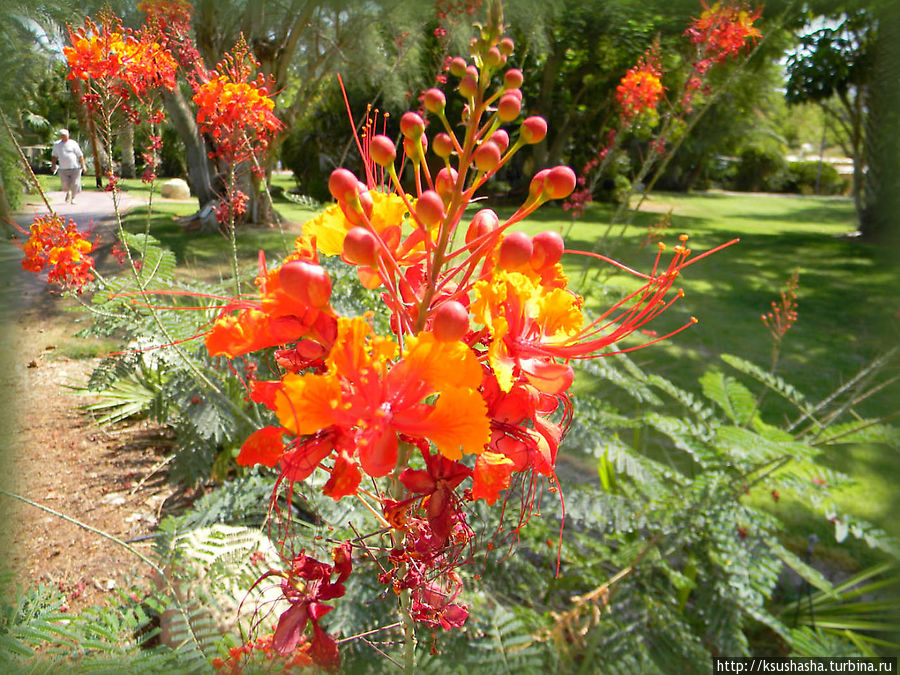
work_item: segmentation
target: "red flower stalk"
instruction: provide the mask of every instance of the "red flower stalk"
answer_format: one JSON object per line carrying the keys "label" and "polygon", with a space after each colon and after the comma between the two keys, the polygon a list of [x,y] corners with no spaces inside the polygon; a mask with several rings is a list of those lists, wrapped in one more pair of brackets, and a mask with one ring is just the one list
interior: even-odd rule
{"label": "red flower stalk", "polygon": [[786,283],[785,287],[781,292],[780,302],[771,302],[772,311],[762,315],[761,319],[776,343],[780,343],[785,334],[797,320],[797,307],[796,296],[799,280],[799,273],[794,272]]}

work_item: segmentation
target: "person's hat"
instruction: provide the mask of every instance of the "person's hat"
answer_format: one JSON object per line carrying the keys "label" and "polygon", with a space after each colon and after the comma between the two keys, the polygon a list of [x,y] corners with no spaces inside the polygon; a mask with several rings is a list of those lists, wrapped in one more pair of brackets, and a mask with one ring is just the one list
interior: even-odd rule
{"label": "person's hat", "polygon": [[66,129],[60,129],[59,131],[59,135],[62,136],[68,136],[70,135],[68,130]]}

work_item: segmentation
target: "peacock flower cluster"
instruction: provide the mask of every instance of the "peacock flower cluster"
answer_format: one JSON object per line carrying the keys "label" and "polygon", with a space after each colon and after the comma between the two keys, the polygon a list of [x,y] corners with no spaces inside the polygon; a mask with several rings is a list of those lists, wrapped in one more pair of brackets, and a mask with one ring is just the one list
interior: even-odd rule
{"label": "peacock flower cluster", "polygon": [[[637,64],[627,71],[616,90],[616,99],[621,108],[621,116],[624,123],[629,123],[641,116],[656,118],[658,105],[663,96],[664,88],[661,81],[661,71],[659,63],[659,56],[653,51],[648,51],[639,60]],[[655,121],[649,122],[649,126],[655,126]]]}
{"label": "peacock flower cluster", "polygon": [[[445,93],[431,88],[422,97],[432,125],[415,111],[401,116],[397,140],[379,132],[377,120],[369,118],[356,141],[364,163],[362,179],[347,169],[334,170],[328,184],[335,203],[307,224],[284,263],[270,269],[261,257],[257,298],[237,298],[224,307],[205,339],[210,355],[232,358],[273,347],[280,377],[250,382],[250,398],[270,410],[273,423],[254,432],[240,447],[238,465],[275,467],[287,484],[306,480],[318,470],[328,476],[322,491],[335,500],[354,499],[376,517],[387,545],[367,544],[364,536],[346,545],[379,560],[381,582],[398,595],[405,615],[430,629],[460,627],[467,619],[458,567],[468,561],[476,539],[467,514],[475,500],[492,505],[520,499],[518,530],[531,514],[542,485],[557,490],[556,459],[574,411],[569,397],[576,361],[631,350],[620,342],[645,327],[683,294],[673,288],[682,269],[704,256],[692,256],[683,236],[670,257],[662,244],[650,274],[637,272],[599,255],[588,253],[644,280],[642,286],[593,319],[586,315],[583,298],[571,288],[560,261],[567,251],[561,234],[548,230],[532,236],[513,228],[548,201],[567,198],[577,185],[573,170],[560,165],[536,173],[523,202],[505,221],[492,209],[468,210],[481,189],[521,149],[545,139],[548,123],[539,116],[522,117],[522,72],[503,68],[515,45],[500,35],[501,18],[495,17],[472,43],[470,58],[454,57],[449,68],[465,106],[460,125],[449,122]],[[373,315],[342,317],[332,305],[332,281],[319,256],[338,257],[354,268],[363,286],[380,291],[392,334],[380,334]]]}
{"label": "peacock flower cluster", "polygon": [[703,3],[704,10],[699,18],[695,19],[685,33],[693,44],[698,45],[704,60],[714,63],[719,63],[738,54],[743,48],[761,37],[761,32],[753,24],[761,14],[761,8],[752,12],[744,7],[719,1],[710,6]]}
{"label": "peacock flower cluster", "polygon": [[785,334],[797,320],[797,293],[799,282],[799,273],[795,272],[790,277],[780,295],[780,301],[771,303],[771,311],[761,315],[761,320],[772,336],[776,344],[780,343]]}
{"label": "peacock flower cluster", "polygon": [[85,81],[95,80],[112,89],[120,96],[127,99],[131,94],[141,99],[150,91],[161,88],[171,90],[176,86],[175,76],[177,65],[174,59],[164,47],[144,33],[134,34],[106,19],[99,24],[87,19],[84,26],[70,32],[70,45],[63,48],[69,69],[68,79],[75,79]]}
{"label": "peacock flower cluster", "polygon": [[269,94],[270,82],[260,73],[253,79],[252,74],[257,65],[252,58],[247,44],[241,39],[233,50],[204,81],[196,87],[193,99],[197,106],[196,120],[202,132],[207,133],[213,138],[218,155],[230,162],[245,160],[257,152],[262,152],[282,125],[274,113],[274,101]]}
{"label": "peacock flower cluster", "polygon": [[57,283],[66,289],[81,292],[86,284],[94,280],[94,259],[89,255],[94,249],[94,244],[78,230],[76,222],[71,219],[67,221],[56,213],[36,216],[29,230],[29,237],[22,246],[25,255],[21,263],[24,270],[38,274],[44,271],[48,273],[47,279],[49,283]]}

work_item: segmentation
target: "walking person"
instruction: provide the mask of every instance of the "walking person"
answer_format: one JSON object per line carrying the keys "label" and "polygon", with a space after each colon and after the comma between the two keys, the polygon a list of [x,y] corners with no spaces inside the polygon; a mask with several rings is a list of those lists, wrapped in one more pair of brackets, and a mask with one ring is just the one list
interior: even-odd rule
{"label": "walking person", "polygon": [[51,162],[54,173],[58,165],[62,189],[65,193],[65,201],[75,204],[75,198],[81,189],[81,173],[86,170],[86,166],[83,153],[78,143],[74,140],[69,138],[69,133],[66,128],[59,131],[60,140],[54,144],[51,154]]}

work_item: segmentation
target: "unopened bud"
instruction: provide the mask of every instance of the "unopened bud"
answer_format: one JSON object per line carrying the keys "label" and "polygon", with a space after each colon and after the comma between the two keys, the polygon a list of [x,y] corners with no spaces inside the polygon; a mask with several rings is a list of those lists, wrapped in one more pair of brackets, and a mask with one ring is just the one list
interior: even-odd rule
{"label": "unopened bud", "polygon": [[408,111],[402,115],[400,122],[400,129],[402,134],[407,138],[415,140],[419,138],[424,133],[425,127],[424,119],[417,113],[412,111]]}
{"label": "unopened bud", "polygon": [[330,277],[320,265],[302,261],[293,261],[283,264],[279,271],[279,279],[282,289],[292,298],[301,303],[312,307],[319,308],[326,306],[330,299],[332,284]]}
{"label": "unopened bud", "polygon": [[490,140],[486,140],[473,152],[473,160],[478,170],[487,172],[495,169],[499,166],[501,159],[501,152],[497,145]]}
{"label": "unopened bud", "polygon": [[473,241],[481,238],[499,228],[499,216],[491,209],[482,209],[477,212],[473,218],[467,230],[465,237],[465,243],[469,244]]}
{"label": "unopened bud", "polygon": [[507,132],[503,129],[499,129],[491,135],[490,140],[496,144],[500,150],[501,153],[505,153],[508,149],[510,140]]}
{"label": "unopened bud", "polygon": [[463,57],[457,57],[452,58],[450,65],[450,73],[454,76],[460,78],[466,74],[467,62]]}
{"label": "unopened bud", "polygon": [[375,264],[378,245],[374,236],[370,231],[363,227],[353,227],[345,236],[343,248],[343,255],[346,261],[352,264],[370,266]]}
{"label": "unopened bud", "polygon": [[346,169],[338,168],[331,173],[328,183],[329,193],[339,202],[349,201],[350,202],[355,202],[358,194],[358,180],[354,174]]}
{"label": "unopened bud", "polygon": [[477,92],[477,80],[467,74],[460,82],[459,87],[459,91],[462,96],[466,98],[471,98],[475,96]]}
{"label": "unopened bud", "polygon": [[530,116],[524,120],[520,128],[520,136],[527,144],[535,144],[540,142],[546,137],[547,131],[547,122],[543,117],[537,116]]}
{"label": "unopened bud", "polygon": [[550,172],[550,169],[542,169],[535,174],[532,179],[529,186],[529,199],[535,199],[539,197],[543,194],[546,180]]}
{"label": "unopened bud", "polygon": [[535,235],[532,239],[533,251],[530,263],[532,268],[538,271],[555,264],[561,259],[564,249],[564,242],[562,237],[558,232],[552,231],[545,231]]}
{"label": "unopened bud", "polygon": [[505,95],[500,98],[497,107],[497,112],[499,119],[503,122],[511,122],[517,118],[521,110],[521,102],[515,96]]}
{"label": "unopened bud", "polygon": [[524,79],[522,71],[518,69],[508,69],[504,75],[504,84],[507,89],[516,90],[520,88],[523,83]]}
{"label": "unopened bud", "polygon": [[444,167],[436,175],[434,184],[436,192],[443,197],[448,196],[452,193],[455,188],[458,177],[458,173],[455,169]]}
{"label": "unopened bud", "polygon": [[576,176],[573,170],[567,166],[561,165],[551,169],[547,177],[544,188],[545,194],[551,199],[563,199],[569,196],[574,190],[576,183]]}
{"label": "unopened bud", "polygon": [[513,270],[522,266],[530,261],[533,253],[533,247],[531,239],[528,235],[523,232],[517,231],[509,234],[504,238],[500,245],[498,255],[498,262],[501,268],[509,270]]}
{"label": "unopened bud", "polygon": [[498,47],[500,52],[505,55],[508,56],[512,54],[514,50],[514,43],[512,39],[508,37],[504,37],[504,38],[500,40]]}
{"label": "unopened bud", "polygon": [[392,165],[396,158],[396,148],[394,142],[388,137],[384,135],[376,135],[371,140],[369,144],[369,155],[376,164],[385,167]]}
{"label": "unopened bud", "polygon": [[446,98],[443,92],[439,89],[435,88],[431,88],[424,93],[424,104],[427,111],[436,114],[440,114],[445,109],[446,103]]}
{"label": "unopened bud", "polygon": [[415,208],[415,214],[418,219],[424,226],[429,228],[439,223],[444,218],[444,205],[441,196],[436,192],[432,190],[427,190],[421,194],[416,203]]}
{"label": "unopened bud", "polygon": [[484,59],[485,63],[490,67],[495,68],[501,65],[503,59],[500,50],[496,47],[492,47],[486,51]]}
{"label": "unopened bud", "polygon": [[463,304],[455,300],[445,300],[435,311],[431,329],[439,342],[453,342],[464,338],[469,329],[469,319],[468,312]]}
{"label": "unopened bud", "polygon": [[438,156],[442,158],[449,158],[453,151],[453,144],[449,133],[442,132],[434,136],[432,147],[433,152]]}

